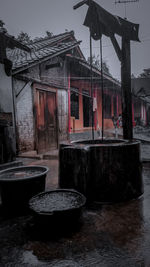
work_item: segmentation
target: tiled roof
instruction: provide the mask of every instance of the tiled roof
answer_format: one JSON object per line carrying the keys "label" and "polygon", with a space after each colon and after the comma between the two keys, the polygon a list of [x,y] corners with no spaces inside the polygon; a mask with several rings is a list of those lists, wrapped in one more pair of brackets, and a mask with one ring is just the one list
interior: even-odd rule
{"label": "tiled roof", "polygon": [[61,42],[66,40],[66,39],[71,37],[72,40],[75,40],[74,36],[74,32],[72,31],[68,32],[66,32],[61,34],[50,37],[48,37],[42,38],[30,44],[28,44],[28,46],[30,49],[39,50],[44,47],[49,46],[55,45],[56,43],[58,44],[60,40]]}
{"label": "tiled roof", "polygon": [[61,34],[57,36],[46,38],[44,38],[33,43],[27,45],[31,50],[30,52],[22,51],[22,50],[18,48],[14,49],[7,49],[7,58],[11,60],[13,64],[12,69],[12,70],[14,74],[24,70],[25,69],[32,66],[38,64],[36,63],[42,62],[53,57],[61,54],[71,49],[72,49],[80,44],[80,41],[76,41],[74,37],[73,39],[75,40],[65,42],[65,39],[69,37],[72,32],[68,33],[69,32],[62,34]]}
{"label": "tiled roof", "polygon": [[[72,60],[72,61],[76,60],[78,63],[91,71],[91,68],[90,63],[89,63],[85,60],[81,58],[76,57],[72,55],[67,55],[68,59]],[[114,78],[110,75],[105,73],[103,73],[104,79],[106,79],[112,82],[118,86],[119,87],[121,86],[120,82]],[[92,69],[93,73],[97,74],[101,76],[101,69],[100,71],[97,67],[93,66],[92,65]]]}

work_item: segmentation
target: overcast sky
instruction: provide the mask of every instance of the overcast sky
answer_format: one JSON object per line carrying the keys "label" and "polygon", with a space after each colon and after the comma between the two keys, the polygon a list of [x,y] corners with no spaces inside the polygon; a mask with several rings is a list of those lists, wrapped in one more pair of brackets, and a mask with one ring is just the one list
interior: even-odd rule
{"label": "overcast sky", "polygon": [[[87,10],[87,6],[85,5],[76,10],[73,10],[73,6],[81,0],[0,0],[0,18],[5,22],[5,26],[10,34],[16,36],[22,31],[27,32],[32,38],[37,37],[44,37],[46,29],[54,34],[64,33],[66,29],[68,30],[74,30],[77,40],[82,40],[81,48],[86,58],[89,56],[89,31],[83,24]],[[131,42],[131,68],[133,74],[138,75],[145,68],[149,68],[150,66],[150,0],[139,0],[139,2],[131,3],[126,4],[126,13],[127,19],[135,23],[139,23],[140,25],[139,37],[142,42]],[[109,65],[111,74],[116,78],[120,80],[120,65],[109,38],[103,37],[103,58],[107,63]],[[125,4],[114,4],[115,0],[94,0],[99,4],[113,14],[125,18]],[[93,43],[93,53],[97,55],[99,52],[99,41]]]}

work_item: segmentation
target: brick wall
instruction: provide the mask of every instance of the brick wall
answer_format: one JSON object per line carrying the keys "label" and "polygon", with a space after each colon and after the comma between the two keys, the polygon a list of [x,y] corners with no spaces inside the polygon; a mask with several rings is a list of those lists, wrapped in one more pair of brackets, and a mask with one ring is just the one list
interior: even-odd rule
{"label": "brick wall", "polygon": [[[31,83],[26,83],[22,81],[16,80],[15,79],[14,86],[15,84],[15,89],[18,95],[16,99],[16,109],[17,129],[17,139],[18,147],[19,151],[32,150],[34,149],[34,126],[33,111],[32,96],[32,92]],[[23,88],[22,92],[20,90]]]}

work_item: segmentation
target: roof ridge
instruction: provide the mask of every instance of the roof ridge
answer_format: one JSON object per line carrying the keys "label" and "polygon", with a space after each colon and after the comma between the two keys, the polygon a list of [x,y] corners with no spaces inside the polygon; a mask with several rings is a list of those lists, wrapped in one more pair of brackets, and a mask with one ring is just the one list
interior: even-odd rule
{"label": "roof ridge", "polygon": [[35,44],[42,42],[40,41],[51,40],[55,38],[60,36],[69,35],[73,34],[74,36],[74,31],[72,30],[73,31],[66,32],[59,34],[51,36],[52,37],[48,36],[44,37],[39,39],[39,40],[31,42],[33,43],[28,43],[27,46],[31,46]]}

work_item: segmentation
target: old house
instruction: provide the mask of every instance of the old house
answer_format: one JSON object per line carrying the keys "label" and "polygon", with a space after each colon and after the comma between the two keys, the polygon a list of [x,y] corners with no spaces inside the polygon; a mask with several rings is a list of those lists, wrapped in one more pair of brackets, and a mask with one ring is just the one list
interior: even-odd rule
{"label": "old house", "polygon": [[66,53],[72,54],[79,57],[83,57],[82,53],[79,47],[80,42],[77,42],[73,32],[66,32],[56,36],[43,38],[27,46],[31,49],[31,52],[26,52],[19,49],[7,49],[7,56],[13,63],[12,69],[13,73],[13,86],[15,93],[16,120],[17,136],[18,151],[36,150],[38,153],[52,149],[57,149],[59,140],[66,140],[68,137],[68,78],[69,76],[66,59]]}
{"label": "old house", "polygon": [[[74,32],[72,31],[50,37],[43,38],[28,45],[30,52],[22,51],[18,48],[14,49],[7,49],[7,56],[13,63],[12,69],[13,73],[13,86],[15,94],[15,105],[18,151],[36,150],[39,153],[58,148],[58,141],[67,140],[72,132],[81,132],[90,130],[92,125],[92,109],[94,110],[93,117],[95,130],[102,127],[102,102],[101,79],[101,72],[97,68],[93,67],[92,71],[93,79],[91,91],[91,73],[90,66],[85,59],[79,46],[80,42],[75,39]],[[121,112],[121,95],[119,82],[114,79],[110,75],[104,74],[104,128],[113,128],[112,116],[118,116]],[[93,93],[93,108],[91,104],[91,96]]]}
{"label": "old house", "polygon": [[6,30],[2,27],[0,27],[0,163],[6,163],[11,161],[15,159],[16,153],[15,121],[14,105],[14,101],[12,83],[11,71],[12,67],[12,63],[7,57],[6,50],[7,48],[12,49],[16,47],[20,49],[21,50],[28,50],[30,49],[26,47],[17,41],[14,37],[9,35]]}

